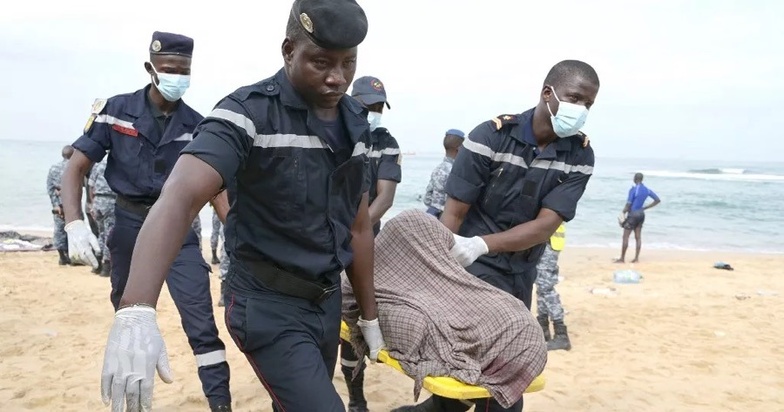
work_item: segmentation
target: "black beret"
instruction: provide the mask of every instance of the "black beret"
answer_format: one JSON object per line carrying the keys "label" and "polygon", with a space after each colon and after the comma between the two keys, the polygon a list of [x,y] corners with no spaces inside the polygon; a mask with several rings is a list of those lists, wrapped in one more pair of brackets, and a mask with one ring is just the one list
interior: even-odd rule
{"label": "black beret", "polygon": [[291,13],[293,18],[297,20],[313,43],[324,49],[348,49],[358,46],[366,36],[368,28],[367,18],[363,10],[355,0],[298,0],[293,3]]}
{"label": "black beret", "polygon": [[159,55],[179,55],[191,58],[194,46],[194,40],[191,38],[183,35],[171,33],[155,31],[153,34],[149,49],[150,54]]}

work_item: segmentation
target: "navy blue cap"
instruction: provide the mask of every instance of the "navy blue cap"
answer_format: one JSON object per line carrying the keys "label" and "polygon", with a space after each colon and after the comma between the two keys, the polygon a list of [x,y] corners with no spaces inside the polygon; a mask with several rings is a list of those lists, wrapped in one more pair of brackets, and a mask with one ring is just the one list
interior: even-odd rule
{"label": "navy blue cap", "polygon": [[463,131],[456,129],[450,129],[446,131],[446,135],[452,135],[457,136],[461,138],[465,138],[465,135]]}
{"label": "navy blue cap", "polygon": [[367,19],[363,10],[355,0],[295,0],[291,10],[291,16],[300,23],[305,33],[315,45],[325,49],[349,49],[357,46],[365,39],[368,29]]}
{"label": "navy blue cap", "polygon": [[387,108],[391,108],[388,102],[384,85],[378,78],[370,76],[364,76],[354,81],[352,89],[351,96],[358,100],[366,106],[367,106],[379,103],[386,103]]}
{"label": "navy blue cap", "polygon": [[155,31],[153,34],[149,49],[150,54],[157,55],[178,55],[191,58],[194,46],[194,40],[191,38],[183,35],[171,33]]}

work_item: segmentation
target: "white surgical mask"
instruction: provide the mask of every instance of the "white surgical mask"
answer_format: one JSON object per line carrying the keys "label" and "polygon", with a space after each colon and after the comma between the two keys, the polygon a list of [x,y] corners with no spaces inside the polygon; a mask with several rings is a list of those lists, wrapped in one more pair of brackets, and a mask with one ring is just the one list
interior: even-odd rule
{"label": "white surgical mask", "polygon": [[561,101],[557,96],[553,87],[551,87],[552,94],[559,103],[557,114],[553,115],[548,101],[547,106],[551,116],[551,122],[556,135],[563,138],[575,135],[584,126],[588,113],[588,109],[584,106],[568,102]]}
{"label": "white surgical mask", "polygon": [[153,83],[162,95],[167,101],[174,102],[180,99],[185,93],[189,87],[190,83],[190,75],[185,75],[164,73],[160,73],[156,71],[154,66],[150,63],[153,70],[157,76],[159,83],[156,85],[153,78]]}
{"label": "white surgical mask", "polygon": [[382,115],[381,113],[371,111],[371,112],[368,113],[367,119],[369,123],[371,132],[372,131],[376,129],[376,128],[380,126]]}

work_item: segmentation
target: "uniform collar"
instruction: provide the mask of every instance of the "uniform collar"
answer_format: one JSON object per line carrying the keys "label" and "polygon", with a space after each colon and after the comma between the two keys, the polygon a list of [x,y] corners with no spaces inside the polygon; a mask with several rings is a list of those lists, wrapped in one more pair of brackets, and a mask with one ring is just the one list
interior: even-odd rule
{"label": "uniform collar", "polygon": [[[158,118],[165,118],[172,115],[167,115],[162,112],[151,100],[147,91],[144,94],[145,102],[153,117]],[[179,108],[179,104],[178,102],[177,108]]]}
{"label": "uniform collar", "polygon": [[450,164],[454,164],[455,160],[454,158],[451,158],[447,156],[445,156],[443,162],[450,163]]}
{"label": "uniform collar", "polygon": [[371,137],[370,142],[371,140],[371,144],[375,145],[381,141],[381,137],[387,134],[388,130],[382,126],[380,126],[375,129],[371,131],[370,135]]}
{"label": "uniform collar", "polygon": [[[523,143],[531,145],[535,148],[538,146],[533,129],[533,118],[535,107],[518,115],[518,124],[511,129],[510,136]],[[569,141],[570,137],[558,139],[549,145],[537,157],[545,159],[550,158],[554,159],[558,157],[556,152],[563,151],[567,151],[571,150],[571,144]]]}
{"label": "uniform collar", "polygon": [[[369,125],[367,121],[367,112],[365,108],[345,93],[339,102],[339,107],[340,113],[343,118],[348,131],[349,137],[354,145],[358,142],[363,133],[369,132]],[[311,118],[311,111],[299,93],[294,88],[285,72],[285,69],[281,68],[276,74],[274,78],[280,89],[280,99],[283,104],[287,106],[295,109],[308,111],[308,125],[312,125]]]}
{"label": "uniform collar", "polygon": [[[148,138],[158,133],[156,122],[154,116],[161,113],[151,101],[148,105],[148,94],[152,85],[151,83],[143,88],[134,92],[126,102],[125,107],[125,113],[135,118],[133,121],[133,125],[140,133]],[[187,126],[186,129],[192,129],[201,120],[195,117],[191,108],[184,101],[180,100],[176,108],[170,115],[172,124],[181,124]],[[160,141],[157,146],[162,146],[176,137],[171,132],[160,137]]]}
{"label": "uniform collar", "polygon": [[[141,117],[148,112],[154,116],[159,115],[164,115],[149,99],[149,91],[152,86],[152,82],[143,88],[138,90],[132,94],[130,99],[125,105],[125,113],[137,118]],[[176,108],[170,115],[181,114],[191,108],[181,99]]]}
{"label": "uniform collar", "polygon": [[[276,74],[274,78],[280,89],[281,102],[285,105],[294,108],[304,110],[308,110],[309,108],[307,104],[298,92],[294,88],[285,72],[285,69],[281,68]],[[344,94],[339,103],[341,107],[345,107],[351,112],[357,114],[361,114],[363,110],[362,106],[356,103],[353,98],[345,94]]]}

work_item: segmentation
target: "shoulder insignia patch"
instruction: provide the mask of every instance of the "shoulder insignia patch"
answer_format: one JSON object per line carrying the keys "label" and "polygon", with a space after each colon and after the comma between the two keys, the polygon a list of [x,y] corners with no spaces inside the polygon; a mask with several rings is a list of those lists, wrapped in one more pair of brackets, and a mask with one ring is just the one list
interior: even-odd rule
{"label": "shoulder insignia patch", "polygon": [[92,126],[94,121],[97,116],[98,115],[92,114],[91,114],[85,126],[84,125],[83,133],[86,134],[88,133]]}
{"label": "shoulder insignia patch", "polygon": [[494,123],[495,127],[496,125],[496,130],[500,130],[502,128],[507,125],[517,124],[518,122],[517,116],[515,115],[503,114],[505,115],[500,115],[490,120]]}
{"label": "shoulder insignia patch", "polygon": [[107,99],[97,98],[94,102],[91,108],[91,113],[85,126],[83,130],[83,134],[87,134],[91,128],[94,122],[97,117],[105,107],[107,103]]}
{"label": "shoulder insignia patch", "polygon": [[92,106],[91,113],[95,115],[98,115],[106,106],[108,99],[96,98]]}

